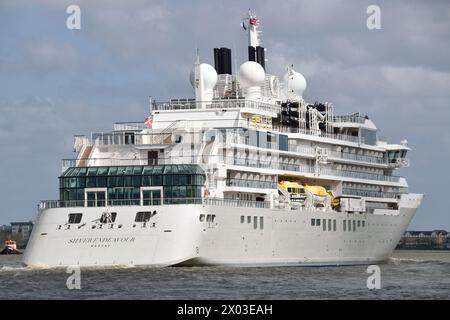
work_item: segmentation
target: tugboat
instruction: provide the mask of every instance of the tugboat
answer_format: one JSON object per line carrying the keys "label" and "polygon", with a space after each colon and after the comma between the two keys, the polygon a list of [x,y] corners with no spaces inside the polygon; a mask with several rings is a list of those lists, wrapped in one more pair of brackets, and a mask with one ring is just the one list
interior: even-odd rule
{"label": "tugboat", "polygon": [[12,240],[6,240],[4,243],[5,248],[0,252],[0,255],[17,254],[22,254],[21,252],[17,250],[17,248],[16,241]]}

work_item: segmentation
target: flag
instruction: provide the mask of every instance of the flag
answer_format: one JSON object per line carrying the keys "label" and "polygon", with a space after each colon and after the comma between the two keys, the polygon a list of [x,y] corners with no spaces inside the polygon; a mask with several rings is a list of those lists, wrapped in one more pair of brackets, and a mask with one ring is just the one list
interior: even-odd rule
{"label": "flag", "polygon": [[258,19],[254,18],[250,18],[249,23],[250,24],[256,26],[260,23],[259,22]]}
{"label": "flag", "polygon": [[144,124],[148,126],[149,127],[153,126],[152,125],[153,119],[149,117],[145,119],[144,120]]}

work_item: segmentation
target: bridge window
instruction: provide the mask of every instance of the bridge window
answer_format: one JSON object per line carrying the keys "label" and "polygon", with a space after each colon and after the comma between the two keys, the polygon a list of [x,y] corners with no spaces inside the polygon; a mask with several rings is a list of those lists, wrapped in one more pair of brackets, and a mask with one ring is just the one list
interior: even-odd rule
{"label": "bridge window", "polygon": [[138,212],[136,213],[135,222],[148,222],[150,219],[152,215],[152,212],[148,211],[149,212]]}
{"label": "bridge window", "polygon": [[[141,199],[140,188],[150,186],[164,186],[164,198],[167,203],[191,203],[196,199],[201,198],[201,189],[204,185],[205,177],[203,170],[198,165],[154,165],[150,166],[123,166],[101,167],[72,167],[67,169],[60,178],[60,198],[62,207],[84,206],[86,201],[86,206],[106,206],[106,197],[109,205],[141,205]],[[152,205],[158,204],[157,195],[153,194],[153,199],[148,193],[145,202]],[[96,190],[85,190],[90,194],[86,194],[84,188],[105,188],[104,194],[95,194]]]}
{"label": "bridge window", "polygon": [[82,217],[82,213],[71,213],[70,215],[69,213],[68,222],[70,224],[77,224],[81,222]]}
{"label": "bridge window", "polygon": [[107,204],[106,203],[105,191],[87,191],[86,194],[87,202],[87,206],[90,207],[103,207]]}

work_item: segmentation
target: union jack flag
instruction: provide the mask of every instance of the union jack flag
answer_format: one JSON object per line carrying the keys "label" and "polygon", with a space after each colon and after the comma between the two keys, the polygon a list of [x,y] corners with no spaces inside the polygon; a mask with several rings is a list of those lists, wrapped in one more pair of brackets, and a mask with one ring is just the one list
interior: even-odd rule
{"label": "union jack flag", "polygon": [[259,26],[259,22],[258,19],[254,18],[250,18],[249,23],[249,24],[257,26],[258,24]]}
{"label": "union jack flag", "polygon": [[145,119],[144,120],[144,124],[148,126],[149,127],[151,127],[153,122],[153,119],[149,117]]}

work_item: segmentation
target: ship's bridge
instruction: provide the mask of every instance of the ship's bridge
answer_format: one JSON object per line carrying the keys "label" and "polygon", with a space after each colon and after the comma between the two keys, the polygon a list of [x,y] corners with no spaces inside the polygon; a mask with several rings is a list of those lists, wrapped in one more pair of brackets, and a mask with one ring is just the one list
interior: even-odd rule
{"label": "ship's bridge", "polygon": [[107,205],[155,205],[177,203],[192,203],[202,197],[202,188],[205,182],[205,174],[200,166],[191,164],[181,165],[128,166],[88,167],[72,167],[66,170],[60,177],[60,199],[62,207],[75,207],[79,206],[100,207]]}

